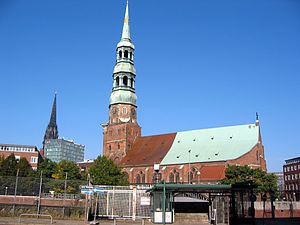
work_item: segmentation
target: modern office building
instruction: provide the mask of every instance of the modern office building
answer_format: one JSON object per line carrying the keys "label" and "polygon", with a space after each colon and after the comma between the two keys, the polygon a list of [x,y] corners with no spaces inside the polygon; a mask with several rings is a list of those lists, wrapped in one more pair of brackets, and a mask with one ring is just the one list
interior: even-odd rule
{"label": "modern office building", "polygon": [[287,198],[290,200],[295,200],[299,201],[300,199],[300,157],[296,157],[294,158],[293,158],[285,160],[286,164],[284,165],[283,165],[284,185],[284,189],[287,195]]}
{"label": "modern office building", "polygon": [[0,155],[3,155],[4,157],[5,158],[14,153],[16,160],[20,160],[22,158],[26,158],[33,170],[36,170],[41,157],[38,150],[36,146],[21,145],[9,144],[0,144]]}
{"label": "modern office building", "polygon": [[79,144],[75,143],[71,140],[59,139],[46,139],[44,145],[45,151],[44,156],[49,159],[53,161],[58,163],[62,160],[67,160],[75,162],[80,162],[84,160],[84,147],[86,146]]}

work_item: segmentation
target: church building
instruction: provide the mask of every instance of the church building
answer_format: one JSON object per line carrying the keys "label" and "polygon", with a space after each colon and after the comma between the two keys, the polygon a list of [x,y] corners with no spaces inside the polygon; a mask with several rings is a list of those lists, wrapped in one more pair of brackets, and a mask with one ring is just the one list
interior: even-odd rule
{"label": "church building", "polygon": [[135,91],[135,83],[136,73],[134,65],[134,53],[135,47],[132,41],[130,34],[128,2],[127,0],[123,29],[121,39],[116,48],[116,64],[113,71],[113,85],[110,98],[109,111],[109,122],[102,124],[103,130],[103,154],[120,165],[127,174],[130,183],[153,183],[155,176],[159,175],[159,177],[167,182],[178,183],[214,183],[225,177],[225,170],[228,165],[247,165],[253,168],[260,168],[266,171],[266,166],[258,116],[253,124],[195,130],[148,136],[142,136],[140,127],[137,120],[137,99]]}

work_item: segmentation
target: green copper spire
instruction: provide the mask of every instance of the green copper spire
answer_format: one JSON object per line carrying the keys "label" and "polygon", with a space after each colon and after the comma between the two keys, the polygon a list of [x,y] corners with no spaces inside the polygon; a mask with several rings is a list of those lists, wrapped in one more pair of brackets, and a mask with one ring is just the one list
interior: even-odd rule
{"label": "green copper spire", "polygon": [[120,39],[126,39],[130,40],[130,32],[129,19],[128,4],[128,0],[127,0],[126,4],[126,8],[124,20],[122,35],[122,38]]}
{"label": "green copper spire", "polygon": [[129,6],[127,0],[123,27],[122,36],[120,41],[117,46],[116,52],[117,58],[113,73],[113,85],[112,92],[110,98],[110,105],[117,104],[128,104],[136,106],[135,82],[136,71],[134,65],[134,46],[131,40],[129,22]]}

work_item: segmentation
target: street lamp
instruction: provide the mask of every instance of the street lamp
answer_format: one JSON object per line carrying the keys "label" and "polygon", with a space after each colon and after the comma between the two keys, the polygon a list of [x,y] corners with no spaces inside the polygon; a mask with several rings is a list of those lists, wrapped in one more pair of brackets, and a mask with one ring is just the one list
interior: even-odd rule
{"label": "street lamp", "polygon": [[188,170],[189,168],[188,177],[188,181],[189,185],[191,182],[190,177],[191,179],[190,175],[191,171],[190,164],[190,156],[191,150],[188,150],[189,155],[188,162]]}
{"label": "street lamp", "polygon": [[8,189],[7,185],[5,188],[5,195],[7,195]]}

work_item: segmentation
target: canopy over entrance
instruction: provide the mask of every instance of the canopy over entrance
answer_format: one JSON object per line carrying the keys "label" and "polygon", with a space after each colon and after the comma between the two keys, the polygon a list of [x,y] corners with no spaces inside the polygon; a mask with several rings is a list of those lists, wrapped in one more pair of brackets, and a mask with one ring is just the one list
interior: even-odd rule
{"label": "canopy over entrance", "polygon": [[147,191],[151,194],[152,205],[153,209],[152,222],[165,224],[174,222],[174,198],[179,194],[186,193],[190,194],[191,197],[196,199],[201,194],[207,196],[208,205],[209,209],[207,213],[209,221],[212,223],[220,222],[224,224],[254,224],[254,202],[256,199],[253,190],[254,186],[250,184],[227,185],[221,184],[181,184],[167,183],[163,182],[155,185]]}

